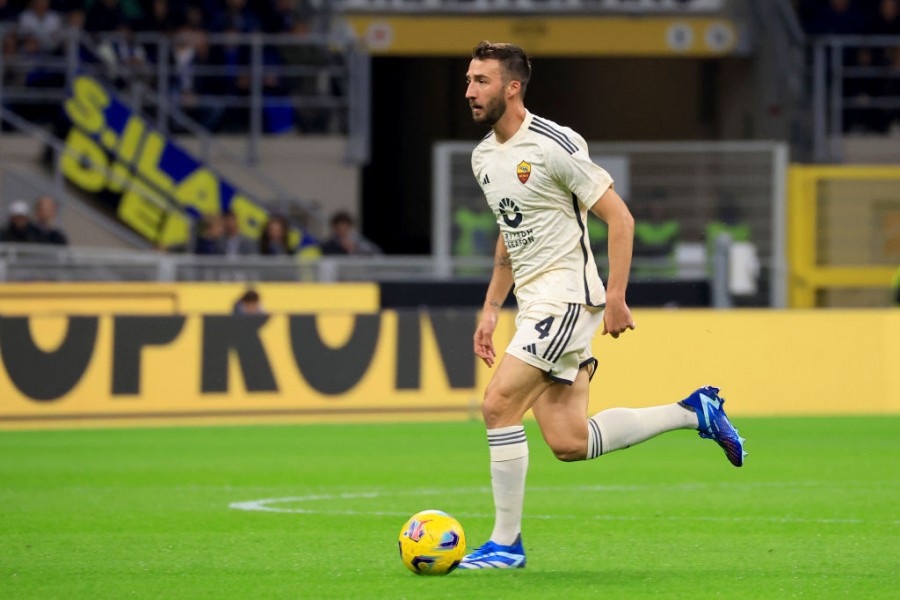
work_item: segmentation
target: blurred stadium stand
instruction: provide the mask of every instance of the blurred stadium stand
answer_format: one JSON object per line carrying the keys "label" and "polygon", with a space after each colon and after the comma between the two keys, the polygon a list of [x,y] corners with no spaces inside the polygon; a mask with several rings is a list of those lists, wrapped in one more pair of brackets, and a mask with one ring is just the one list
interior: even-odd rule
{"label": "blurred stadium stand", "polygon": [[[435,144],[470,142],[484,134],[467,115],[460,84],[470,48],[483,36],[521,42],[537,60],[535,82],[528,95],[531,108],[584,134],[599,160],[624,160],[633,210],[644,227],[637,235],[635,283],[649,285],[693,281],[705,290],[700,296],[719,306],[781,306],[787,304],[789,227],[784,189],[787,150],[775,169],[771,153],[752,158],[720,153],[715,146],[737,140],[787,146],[793,164],[895,163],[900,151],[900,37],[898,1],[594,0],[239,0],[174,3],[154,1],[38,2],[7,2],[0,10],[3,50],[0,60],[0,212],[15,200],[49,192],[60,200],[62,223],[75,244],[70,249],[3,248],[0,280],[274,280],[483,281],[491,265],[478,249],[482,235],[476,197],[457,196],[470,212],[439,221],[441,177],[453,180],[454,190],[469,183],[464,160],[446,173],[433,172]],[[327,216],[340,209],[359,215],[365,234],[389,254],[377,259],[226,259],[147,251],[156,244],[66,178],[60,166],[67,150],[60,108],[80,75],[96,78],[136,115],[273,214],[285,214],[313,239],[324,235]],[[900,208],[873,203],[873,227],[889,228],[873,237],[864,230],[843,243],[864,244],[883,239],[884,251],[850,254],[877,257],[878,265],[900,264],[890,228]],[[732,247],[718,247],[716,239],[748,244],[760,262],[756,288],[735,296],[729,272]],[[199,212],[156,190],[137,189],[146,202],[194,221]],[[816,304],[879,304],[880,297],[839,299],[822,293]],[[647,151],[658,143],[700,144],[704,151]],[[601,262],[605,231],[595,223],[591,232]],[[58,12],[59,26],[45,15]],[[461,228],[477,237],[460,238]]]}

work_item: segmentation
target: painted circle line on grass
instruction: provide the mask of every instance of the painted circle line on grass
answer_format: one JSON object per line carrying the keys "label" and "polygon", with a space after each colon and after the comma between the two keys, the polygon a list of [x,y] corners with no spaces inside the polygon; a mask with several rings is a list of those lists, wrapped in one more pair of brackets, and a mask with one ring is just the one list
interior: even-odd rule
{"label": "painted circle line on grass", "polygon": [[[487,487],[469,488],[369,491],[341,493],[328,493],[233,502],[228,507],[232,509],[248,511],[316,515],[381,516],[407,517],[408,511],[359,510],[330,508],[336,500],[374,499],[401,494],[408,497],[423,496],[448,496],[469,493],[489,494],[491,490]],[[606,521],[631,521],[646,520],[669,521],[744,522],[839,524],[880,524],[899,525],[900,520],[875,520],[852,518],[819,519],[795,517],[759,516],[665,515],[636,516],[622,515],[606,515],[580,516],[560,514],[556,515],[538,515],[528,514],[527,519],[588,519]],[[810,486],[818,482],[723,484],[716,486],[705,484],[682,484],[671,486],[637,486],[616,485],[540,487],[528,488],[533,492],[606,492],[648,490],[664,487],[684,490],[697,488],[722,487],[765,487]],[[278,505],[312,503],[326,501],[330,506],[325,508],[285,506]],[[492,518],[493,514],[467,513],[454,513],[459,518]]]}

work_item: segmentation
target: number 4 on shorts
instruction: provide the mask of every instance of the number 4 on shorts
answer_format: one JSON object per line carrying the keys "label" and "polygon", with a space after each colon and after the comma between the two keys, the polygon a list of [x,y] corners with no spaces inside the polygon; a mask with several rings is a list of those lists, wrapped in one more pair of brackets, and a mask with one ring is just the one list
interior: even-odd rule
{"label": "number 4 on shorts", "polygon": [[551,328],[554,321],[554,317],[550,316],[537,323],[535,326],[535,330],[539,332],[539,339],[542,339],[548,336]]}

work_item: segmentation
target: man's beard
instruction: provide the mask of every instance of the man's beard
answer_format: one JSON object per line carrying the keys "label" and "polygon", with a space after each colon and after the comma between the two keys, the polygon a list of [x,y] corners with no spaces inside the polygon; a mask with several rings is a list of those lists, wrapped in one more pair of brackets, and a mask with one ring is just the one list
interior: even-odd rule
{"label": "man's beard", "polygon": [[502,97],[498,96],[490,100],[486,106],[482,107],[483,113],[482,117],[479,119],[473,115],[473,120],[478,123],[482,123],[492,127],[502,118],[505,113],[506,107],[506,103]]}

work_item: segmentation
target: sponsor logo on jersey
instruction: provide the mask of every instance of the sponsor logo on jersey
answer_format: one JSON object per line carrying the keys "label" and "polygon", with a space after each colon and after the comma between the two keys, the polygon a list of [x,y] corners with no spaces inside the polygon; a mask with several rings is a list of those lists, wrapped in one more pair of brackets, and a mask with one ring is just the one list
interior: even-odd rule
{"label": "sponsor logo on jersey", "polygon": [[527,161],[523,161],[518,164],[516,169],[518,178],[523,185],[528,181],[531,173],[531,166]]}
{"label": "sponsor logo on jersey", "polygon": [[499,208],[499,214],[507,225],[512,228],[516,228],[521,224],[523,217],[519,208],[515,203],[515,202],[508,198],[504,198],[500,201]]}

